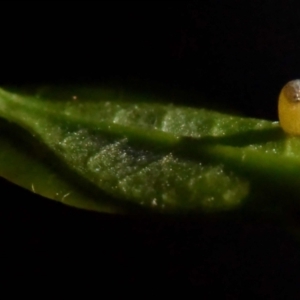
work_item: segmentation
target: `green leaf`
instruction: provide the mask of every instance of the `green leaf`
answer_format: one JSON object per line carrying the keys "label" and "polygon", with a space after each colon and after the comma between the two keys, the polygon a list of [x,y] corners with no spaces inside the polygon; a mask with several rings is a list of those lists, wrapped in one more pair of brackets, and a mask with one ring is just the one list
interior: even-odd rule
{"label": "green leaf", "polygon": [[86,88],[76,89],[54,89],[40,90],[32,94],[23,92],[19,93],[0,89],[0,175],[21,186],[41,195],[76,207],[112,213],[127,213],[139,211],[176,212],[215,212],[242,209],[280,211],[300,206],[297,199],[300,195],[300,186],[298,182],[300,171],[300,139],[284,135],[277,122],[240,117],[203,109],[172,105],[158,99],[154,100],[112,90]]}

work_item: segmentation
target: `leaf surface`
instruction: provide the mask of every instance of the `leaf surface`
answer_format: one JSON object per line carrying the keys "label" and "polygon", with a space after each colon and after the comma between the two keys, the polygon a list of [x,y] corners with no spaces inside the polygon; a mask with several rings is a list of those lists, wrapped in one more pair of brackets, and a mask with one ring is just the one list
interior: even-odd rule
{"label": "leaf surface", "polygon": [[[17,184],[43,196],[77,207],[93,210],[116,213],[126,213],[140,210],[164,212],[210,212],[225,211],[243,208],[263,209],[281,209],[286,205],[298,205],[296,200],[300,193],[298,179],[300,172],[300,142],[298,138],[285,136],[277,122],[240,117],[203,109],[172,105],[157,99],[146,99],[142,97],[110,90],[81,88],[81,89],[40,91],[33,94],[19,93],[0,89],[0,115],[2,119],[0,125],[0,175]],[[274,200],[281,195],[290,198],[287,204]]]}

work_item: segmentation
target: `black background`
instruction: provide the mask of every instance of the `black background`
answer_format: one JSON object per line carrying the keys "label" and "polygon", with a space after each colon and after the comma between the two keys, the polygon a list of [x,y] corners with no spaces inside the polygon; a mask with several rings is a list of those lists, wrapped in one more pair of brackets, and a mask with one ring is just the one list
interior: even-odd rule
{"label": "black background", "polygon": [[[68,1],[33,1],[11,2],[1,1],[0,84],[75,84],[115,82],[122,85],[147,86],[151,84],[170,91],[178,89],[199,94],[219,105],[239,112],[247,116],[277,120],[277,98],[280,90],[287,81],[300,77],[300,9],[296,2],[256,1],[211,1],[201,4],[196,1]],[[156,286],[193,285],[201,287],[201,291],[218,291],[230,296],[246,290],[261,295],[284,293],[296,287],[300,273],[299,247],[279,225],[263,218],[254,218],[218,222],[187,220],[168,221],[156,220],[141,220],[100,215],[65,207],[24,191],[2,180],[1,184],[3,207],[3,235],[4,247],[7,251],[8,270],[15,274],[47,274],[54,270],[57,276],[68,277],[71,273],[79,278],[93,276],[101,287],[102,283],[142,285],[151,289]],[[193,100],[193,105],[201,105],[200,101]]]}
{"label": "black background", "polygon": [[251,116],[277,119],[277,96],[283,85],[288,81],[299,77],[300,51],[298,6],[292,2],[265,1],[249,3],[244,3],[237,1],[205,1],[200,4],[196,1],[87,1],[57,2],[49,1],[32,2],[24,1],[20,2],[8,1],[3,9],[4,13],[1,20],[1,52],[2,62],[0,79],[3,83],[99,83],[109,81],[125,83],[134,81],[164,85],[165,89],[180,88],[197,91],[210,99],[224,103]]}

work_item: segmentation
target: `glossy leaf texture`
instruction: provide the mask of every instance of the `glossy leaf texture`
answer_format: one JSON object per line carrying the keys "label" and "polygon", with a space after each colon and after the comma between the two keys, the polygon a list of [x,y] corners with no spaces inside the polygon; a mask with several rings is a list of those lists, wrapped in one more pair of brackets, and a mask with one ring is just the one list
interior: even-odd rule
{"label": "glossy leaf texture", "polygon": [[21,186],[41,195],[76,207],[110,213],[127,213],[143,211],[164,213],[183,212],[214,212],[246,209],[278,211],[298,207],[300,192],[299,178],[300,172],[300,138],[286,136],[277,122],[239,117],[205,109],[174,105],[156,98],[138,96],[112,90],[85,88],[67,89],[51,88],[36,90],[31,93],[0,89],[0,175],[5,178]]}

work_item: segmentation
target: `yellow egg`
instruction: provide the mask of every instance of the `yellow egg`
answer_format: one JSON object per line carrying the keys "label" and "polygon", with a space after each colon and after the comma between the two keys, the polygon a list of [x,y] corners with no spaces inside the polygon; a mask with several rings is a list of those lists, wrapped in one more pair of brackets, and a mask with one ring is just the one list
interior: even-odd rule
{"label": "yellow egg", "polygon": [[278,107],[279,121],[282,128],[286,133],[293,135],[300,135],[300,80],[298,79],[289,82],[283,87],[280,93],[279,98]]}

